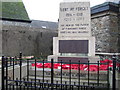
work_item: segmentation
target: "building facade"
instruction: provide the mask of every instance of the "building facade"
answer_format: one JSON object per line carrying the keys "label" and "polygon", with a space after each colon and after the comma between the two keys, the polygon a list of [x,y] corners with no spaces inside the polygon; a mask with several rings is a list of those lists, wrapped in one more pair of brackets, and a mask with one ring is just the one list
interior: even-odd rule
{"label": "building facade", "polygon": [[91,8],[91,14],[92,18],[91,16],[92,24],[91,22],[92,26],[92,35],[96,37],[96,52],[111,53],[120,52],[120,16],[119,12],[120,14],[119,7],[120,9],[120,4],[118,4],[111,2],[106,2],[104,3]]}

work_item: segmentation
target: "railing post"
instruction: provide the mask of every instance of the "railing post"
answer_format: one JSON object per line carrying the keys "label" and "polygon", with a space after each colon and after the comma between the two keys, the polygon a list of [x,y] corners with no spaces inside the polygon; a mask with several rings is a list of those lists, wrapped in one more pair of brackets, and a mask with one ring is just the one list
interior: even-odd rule
{"label": "railing post", "polygon": [[90,83],[90,70],[89,72],[90,68],[90,62],[88,60],[88,87]]}
{"label": "railing post", "polygon": [[6,90],[8,90],[8,58],[6,56],[5,60],[6,66],[5,64],[6,69],[5,73],[6,71],[6,85],[5,83],[6,87],[5,86]]}
{"label": "railing post", "polygon": [[35,90],[36,90],[36,74],[37,76],[36,71],[36,58],[35,60],[35,81],[34,86],[35,84]]}
{"label": "railing post", "polygon": [[22,74],[22,53],[20,52],[19,60],[20,64],[20,90],[22,90],[21,87]]}
{"label": "railing post", "polygon": [[70,90],[71,90],[71,60],[69,60],[70,67],[69,68],[69,80]]}
{"label": "railing post", "polygon": [[116,90],[116,55],[113,55],[112,60],[113,58],[113,74],[112,79],[113,77],[112,84],[112,90]]}
{"label": "railing post", "polygon": [[54,81],[53,77],[54,79],[54,69],[53,71],[54,67],[54,63],[52,58],[51,60],[51,90],[53,90],[53,85]]}
{"label": "railing post", "polygon": [[110,86],[109,77],[110,79],[109,74],[110,76],[109,71],[109,62],[107,62],[107,67],[108,65],[107,72],[107,90],[111,89],[110,88]]}
{"label": "railing post", "polygon": [[44,76],[45,78],[44,71],[45,71],[44,68],[44,59],[42,65],[43,63],[43,84],[44,82]]}
{"label": "railing post", "polygon": [[20,67],[22,64],[22,53],[20,52],[19,57]]}
{"label": "railing post", "polygon": [[98,60],[97,64],[98,66],[97,77],[97,84],[99,87],[99,80],[100,82],[99,74],[100,76],[99,66],[100,64]]}
{"label": "railing post", "polygon": [[1,78],[2,82],[1,80],[1,85],[2,89],[0,90],[4,90],[5,89],[4,86],[5,88],[4,77],[4,68],[5,62],[4,64],[5,60],[4,62],[4,56],[2,56],[2,74]]}
{"label": "railing post", "polygon": [[61,81],[61,90],[62,90],[62,79],[63,81],[62,77],[63,79],[62,74],[62,59],[61,61],[61,75],[60,73],[61,77],[60,75]]}
{"label": "railing post", "polygon": [[80,62],[79,60],[78,69],[79,67],[78,74],[78,90],[80,90]]}

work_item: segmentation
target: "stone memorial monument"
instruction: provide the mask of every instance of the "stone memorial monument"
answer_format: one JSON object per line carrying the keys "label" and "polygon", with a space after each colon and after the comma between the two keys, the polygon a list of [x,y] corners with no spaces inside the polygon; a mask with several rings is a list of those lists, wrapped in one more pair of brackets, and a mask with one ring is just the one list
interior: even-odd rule
{"label": "stone memorial monument", "polygon": [[54,37],[53,40],[53,55],[48,56],[48,60],[54,59],[54,61],[59,61],[68,62],[70,59],[73,62],[79,62],[77,61],[83,62],[87,62],[89,60],[91,61],[92,59],[90,58],[95,57],[95,37],[92,37],[91,34],[91,22],[90,7],[90,3],[88,2],[81,2],[75,1],[73,2],[64,2],[60,3],[59,20],[58,37]]}

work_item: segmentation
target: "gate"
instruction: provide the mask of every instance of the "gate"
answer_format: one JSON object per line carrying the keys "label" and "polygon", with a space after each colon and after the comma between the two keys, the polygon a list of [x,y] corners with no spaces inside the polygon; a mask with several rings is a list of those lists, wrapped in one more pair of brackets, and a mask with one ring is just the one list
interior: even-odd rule
{"label": "gate", "polygon": [[[101,70],[100,69],[101,64],[99,61],[96,63],[89,63],[89,60],[88,63],[84,63],[78,62],[80,63],[74,63],[70,61],[65,63],[61,61],[62,62],[54,62],[52,59],[51,62],[45,61],[46,60],[41,61],[38,59],[33,58],[29,59],[24,59],[22,58],[22,54],[21,52],[19,58],[15,57],[2,57],[2,81],[1,86],[2,84],[2,90],[17,90],[15,89],[24,90],[33,90],[31,89],[38,90],[69,90],[67,89],[74,90],[110,90],[110,81],[109,74],[110,72],[109,67],[109,63],[102,63],[102,65],[108,67]],[[113,61],[113,90],[115,90],[116,86],[115,79],[116,63],[116,59],[114,56]]]}

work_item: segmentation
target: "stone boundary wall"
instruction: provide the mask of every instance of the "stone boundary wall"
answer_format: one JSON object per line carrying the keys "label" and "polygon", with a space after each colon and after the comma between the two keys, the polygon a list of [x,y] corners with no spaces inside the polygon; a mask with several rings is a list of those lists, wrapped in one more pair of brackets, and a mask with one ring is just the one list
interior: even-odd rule
{"label": "stone boundary wall", "polygon": [[108,11],[108,12],[99,13],[99,14],[92,15],[92,23],[91,21],[92,29],[92,35],[95,36],[96,40],[96,52],[108,53],[112,53],[119,52],[119,48],[120,48],[119,42],[120,38],[118,36],[120,35],[117,33],[120,33],[120,30],[118,30],[118,25],[119,27],[118,22],[118,18],[117,13],[111,12]]}
{"label": "stone boundary wall", "polygon": [[33,28],[30,24],[30,23],[19,22],[7,21],[2,21],[2,51],[3,55],[8,56],[15,56],[19,55],[20,50],[22,53],[23,51],[23,55],[26,56],[32,56],[30,55],[39,56],[43,55],[46,56],[52,54],[52,47],[53,37],[57,36],[57,30],[53,30],[38,28]]}

